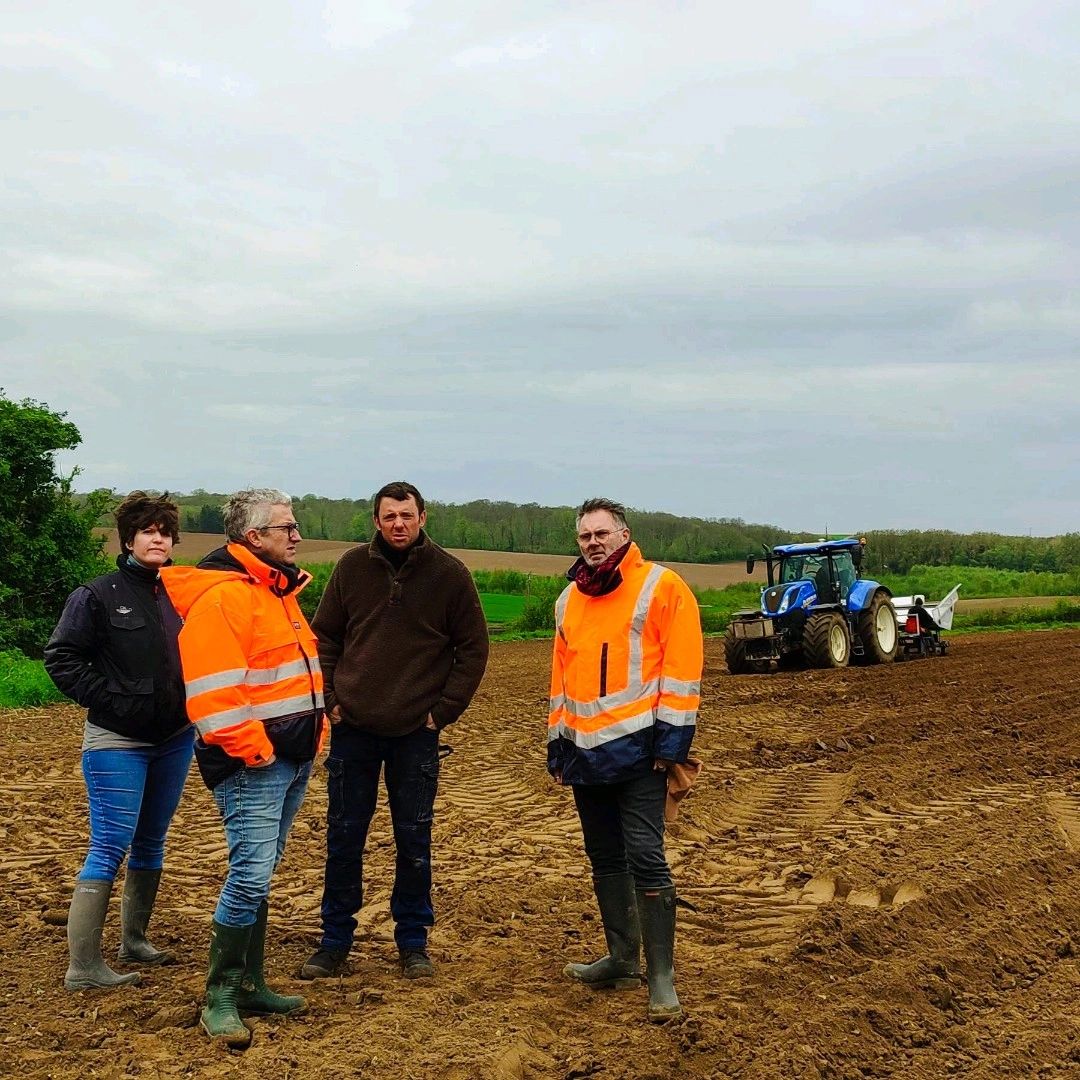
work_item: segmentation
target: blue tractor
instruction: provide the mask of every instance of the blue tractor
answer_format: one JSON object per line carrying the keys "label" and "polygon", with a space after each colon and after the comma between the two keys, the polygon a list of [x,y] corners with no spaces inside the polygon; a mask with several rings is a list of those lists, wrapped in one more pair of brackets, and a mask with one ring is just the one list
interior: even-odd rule
{"label": "blue tractor", "polygon": [[[847,666],[853,658],[862,663],[886,663],[894,661],[898,645],[898,624],[889,589],[878,582],[859,577],[865,541],[851,538],[810,543],[780,545],[765,551],[768,584],[762,588],[760,610],[736,612],[725,635],[725,656],[731,674],[762,673],[786,667],[838,668]],[[747,557],[747,573],[753,573],[755,556]]]}

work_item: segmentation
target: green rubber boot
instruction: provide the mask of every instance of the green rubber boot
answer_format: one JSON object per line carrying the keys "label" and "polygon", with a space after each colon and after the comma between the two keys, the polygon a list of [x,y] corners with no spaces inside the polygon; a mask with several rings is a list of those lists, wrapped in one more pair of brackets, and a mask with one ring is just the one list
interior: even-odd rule
{"label": "green rubber boot", "polygon": [[284,1015],[297,1014],[305,1009],[307,1001],[300,995],[287,996],[279,994],[268,988],[264,976],[264,959],[268,912],[268,904],[265,899],[259,907],[256,921],[252,929],[244,974],[236,1000],[237,1012],[261,1015]]}
{"label": "green rubber boot", "polygon": [[606,988],[623,990],[640,988],[640,931],[633,878],[629,873],[594,878],[594,888],[600,911],[609,954],[590,964],[570,963],[564,969],[564,974],[595,989]]}
{"label": "green rubber boot", "polygon": [[245,1048],[251,1043],[251,1031],[243,1023],[237,1009],[237,1000],[244,975],[247,953],[254,926],[234,927],[220,924],[215,920],[212,925],[209,964],[206,991],[206,1004],[201,1013],[200,1026],[212,1040],[219,1041],[232,1048]]}
{"label": "green rubber boot", "polygon": [[138,973],[118,974],[106,965],[101,955],[101,937],[113,883],[107,880],[81,880],[76,883],[68,915],[67,932],[69,951],[69,966],[63,983],[67,990],[106,989],[138,983],[141,979]]}
{"label": "green rubber boot", "polygon": [[123,962],[150,965],[159,965],[173,962],[172,953],[156,949],[147,939],[146,932],[155,903],[161,876],[162,870],[133,870],[129,868],[126,873],[121,905],[121,921],[122,937],[117,958]]}
{"label": "green rubber boot", "polygon": [[637,890],[637,900],[646,962],[647,980],[649,993],[648,1020],[660,1023],[682,1016],[682,1009],[674,987],[674,950],[676,911],[674,886],[661,889]]}

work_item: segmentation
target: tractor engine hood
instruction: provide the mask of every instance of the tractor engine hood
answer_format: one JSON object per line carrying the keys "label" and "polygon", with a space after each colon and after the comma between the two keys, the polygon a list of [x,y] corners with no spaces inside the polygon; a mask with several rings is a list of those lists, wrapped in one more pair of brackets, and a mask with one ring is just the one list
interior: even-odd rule
{"label": "tractor engine hood", "polygon": [[761,605],[762,613],[768,617],[777,617],[812,604],[816,596],[814,585],[810,580],[803,579],[797,581],[769,586],[762,592]]}

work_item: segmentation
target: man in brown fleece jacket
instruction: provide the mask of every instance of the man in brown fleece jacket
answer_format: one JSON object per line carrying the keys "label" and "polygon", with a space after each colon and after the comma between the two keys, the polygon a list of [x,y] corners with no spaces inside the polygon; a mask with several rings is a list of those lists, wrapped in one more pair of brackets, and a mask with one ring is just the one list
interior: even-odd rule
{"label": "man in brown fleece jacket", "polygon": [[325,978],[339,973],[351,946],[362,901],[363,854],[368,829],[377,804],[379,774],[383,766],[396,846],[396,869],[391,906],[402,971],[407,978],[430,977],[434,969],[427,952],[427,929],[435,923],[431,895],[431,830],[439,767],[439,730],[458,719],[480,684],[488,656],[488,631],[476,587],[467,568],[426,536],[424,500],[414,485],[398,481],[384,486],[373,499],[375,538],[344,555],[333,572],[311,625],[318,637],[326,707],[332,723],[328,770],[327,858],[321,907],[322,935],[320,947],[300,971],[305,979]]}

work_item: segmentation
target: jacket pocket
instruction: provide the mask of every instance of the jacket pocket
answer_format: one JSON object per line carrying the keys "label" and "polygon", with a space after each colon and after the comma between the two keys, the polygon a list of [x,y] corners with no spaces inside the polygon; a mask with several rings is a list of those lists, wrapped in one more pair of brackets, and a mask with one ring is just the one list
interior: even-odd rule
{"label": "jacket pocket", "polygon": [[608,653],[609,646],[606,641],[601,646],[599,677],[599,697],[607,696]]}
{"label": "jacket pocket", "polygon": [[131,631],[143,629],[146,625],[146,620],[135,611],[129,609],[123,612],[115,610],[109,612],[109,619],[110,625],[114,630]]}
{"label": "jacket pocket", "polygon": [[306,762],[314,759],[317,735],[317,721],[314,713],[307,713],[299,716],[264,722],[264,728],[276,755],[297,762]]}
{"label": "jacket pocket", "polygon": [[149,677],[134,679],[126,679],[118,677],[110,677],[107,681],[109,708],[117,718],[128,721],[132,721],[142,718],[149,718],[153,712],[155,683],[153,678]]}

